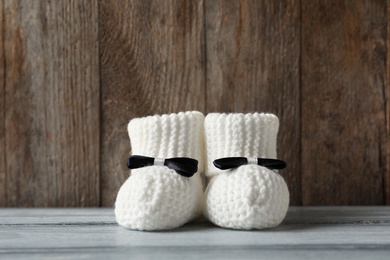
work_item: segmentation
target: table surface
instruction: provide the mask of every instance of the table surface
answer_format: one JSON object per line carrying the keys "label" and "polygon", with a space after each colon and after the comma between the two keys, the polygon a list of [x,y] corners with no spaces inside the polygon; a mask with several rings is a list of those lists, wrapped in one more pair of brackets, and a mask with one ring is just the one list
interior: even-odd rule
{"label": "table surface", "polygon": [[51,259],[55,258],[94,259],[119,259],[123,258],[140,259],[285,259],[344,259],[348,258],[363,259],[390,259],[390,207],[291,207],[284,222],[274,229],[251,231],[241,231],[218,228],[204,220],[198,220],[175,230],[160,232],[145,232],[128,230],[116,225],[113,208],[78,208],[18,209],[0,209],[0,259]]}

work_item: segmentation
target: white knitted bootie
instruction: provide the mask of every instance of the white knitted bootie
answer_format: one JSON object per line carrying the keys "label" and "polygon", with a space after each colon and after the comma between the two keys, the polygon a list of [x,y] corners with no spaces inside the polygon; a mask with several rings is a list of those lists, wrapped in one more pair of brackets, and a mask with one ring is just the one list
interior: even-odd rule
{"label": "white knitted bootie", "polygon": [[[162,230],[176,228],[195,218],[201,214],[203,201],[203,189],[200,172],[204,171],[203,123],[205,118],[202,113],[195,111],[191,112],[183,112],[176,114],[150,116],[131,120],[127,126],[132,148],[132,154],[156,158],[154,165],[131,170],[131,175],[122,186],[118,193],[115,205],[115,213],[117,222],[126,228],[140,230]],[[198,160],[198,171],[191,177],[182,176],[176,171],[164,165],[164,159],[174,158],[176,157],[186,157]]]}
{"label": "white knitted bootie", "polygon": [[[205,122],[206,158],[206,176],[210,178],[205,194],[204,214],[210,221],[219,226],[236,229],[260,229],[273,227],[279,225],[285,217],[289,203],[289,194],[287,186],[283,178],[276,171],[256,164],[256,158],[265,158],[276,159],[276,141],[279,124],[278,118],[272,114],[257,113],[251,114],[220,114],[214,113],[206,116]],[[245,165],[226,170],[216,168],[213,162],[218,159],[228,157],[246,157],[250,159],[245,161]]]}

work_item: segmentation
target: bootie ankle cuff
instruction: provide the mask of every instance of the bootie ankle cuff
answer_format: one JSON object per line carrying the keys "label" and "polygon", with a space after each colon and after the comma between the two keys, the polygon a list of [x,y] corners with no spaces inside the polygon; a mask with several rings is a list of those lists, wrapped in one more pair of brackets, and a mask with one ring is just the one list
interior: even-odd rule
{"label": "bootie ankle cuff", "polygon": [[226,157],[243,157],[266,158],[276,159],[276,141],[279,124],[279,120],[275,115],[266,113],[240,114],[242,113],[227,114],[211,113],[205,119],[205,138],[207,154],[207,159],[206,176],[212,176],[224,172],[213,165],[214,160]]}
{"label": "bootie ankle cuff", "polygon": [[195,111],[188,111],[175,114],[155,115],[142,118],[136,118],[130,121],[128,125],[128,132],[131,144],[133,155],[140,155],[157,158],[188,157],[198,160],[198,172],[204,172],[204,163],[203,130],[204,116],[201,112]]}

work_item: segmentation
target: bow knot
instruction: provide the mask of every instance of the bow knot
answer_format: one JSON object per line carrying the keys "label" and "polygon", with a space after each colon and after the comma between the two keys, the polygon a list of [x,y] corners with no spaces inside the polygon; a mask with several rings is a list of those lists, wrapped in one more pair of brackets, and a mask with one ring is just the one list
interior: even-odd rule
{"label": "bow knot", "polygon": [[156,158],[137,155],[133,155],[128,158],[127,162],[127,166],[129,169],[133,169],[150,166],[156,165],[157,166],[166,166],[171,169],[175,170],[179,175],[186,177],[191,177],[197,172],[198,168],[198,161],[194,159],[185,157],[167,158]]}
{"label": "bow knot", "polygon": [[287,165],[285,161],[280,160],[267,158],[237,157],[227,157],[225,158],[221,158],[216,160],[215,159],[213,163],[215,167],[220,169],[223,170],[229,169],[236,168],[240,166],[250,164],[254,164],[265,167],[272,170],[277,169],[282,169],[286,168]]}

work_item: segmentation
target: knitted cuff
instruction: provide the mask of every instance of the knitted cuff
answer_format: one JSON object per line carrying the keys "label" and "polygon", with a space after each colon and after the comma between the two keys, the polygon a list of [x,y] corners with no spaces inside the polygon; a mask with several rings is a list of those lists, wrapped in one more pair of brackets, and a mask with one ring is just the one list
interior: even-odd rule
{"label": "knitted cuff", "polygon": [[128,131],[132,148],[132,154],[152,157],[157,158],[188,157],[198,160],[198,172],[204,172],[203,149],[203,125],[204,117],[201,112],[193,111],[188,112],[181,112],[177,114],[161,115],[157,115],[134,119],[129,122],[128,127]]}
{"label": "knitted cuff", "polygon": [[267,113],[254,113],[242,114],[240,113],[226,114],[213,113],[206,116],[204,124],[205,130],[205,138],[207,154],[206,176],[212,176],[224,172],[213,165],[214,160],[225,157],[254,157],[271,158],[276,159],[276,142],[279,125],[279,120],[275,115]]}

